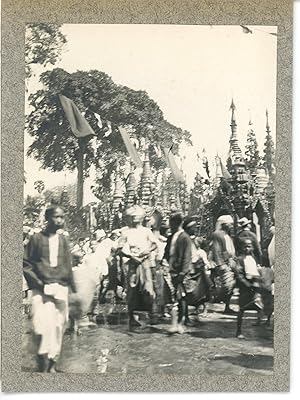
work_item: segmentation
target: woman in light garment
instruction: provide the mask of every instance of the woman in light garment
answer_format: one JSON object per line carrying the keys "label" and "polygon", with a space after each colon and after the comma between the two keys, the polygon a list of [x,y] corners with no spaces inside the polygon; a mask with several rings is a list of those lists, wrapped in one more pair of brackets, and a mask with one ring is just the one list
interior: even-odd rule
{"label": "woman in light garment", "polygon": [[58,358],[60,356],[63,336],[68,319],[68,302],[69,288],[76,293],[73,277],[69,244],[66,235],[57,233],[64,226],[64,212],[62,208],[58,206],[52,206],[46,210],[45,217],[47,224],[46,228],[41,232],[34,234],[31,238],[28,244],[23,265],[24,275],[29,287],[32,291],[32,317],[33,329],[36,339],[38,368],[39,372],[56,372],[55,366]]}
{"label": "woman in light garment", "polygon": [[[100,287],[103,277],[101,269],[101,261],[96,253],[97,245],[97,241],[92,239],[90,242],[90,250],[82,258],[75,268],[74,266],[73,269],[74,279],[77,292],[77,297],[79,298],[81,305],[81,315],[75,325],[75,330],[85,327],[95,326],[94,322],[91,322],[88,317],[88,313],[91,313],[97,304],[93,304],[94,296],[99,297],[99,293]],[[76,256],[80,258],[80,253]]]}
{"label": "woman in light garment", "polygon": [[142,226],[142,222],[146,213],[142,207],[135,205],[127,210],[127,215],[131,220],[130,227],[122,232],[119,242],[119,246],[123,256],[129,259],[127,263],[128,270],[127,273],[127,301],[129,317],[129,327],[130,331],[134,326],[140,326],[140,323],[134,317],[134,311],[146,311],[151,313],[153,300],[155,296],[152,278],[150,256],[151,252],[155,250],[157,246],[155,238],[152,232],[149,228]]}

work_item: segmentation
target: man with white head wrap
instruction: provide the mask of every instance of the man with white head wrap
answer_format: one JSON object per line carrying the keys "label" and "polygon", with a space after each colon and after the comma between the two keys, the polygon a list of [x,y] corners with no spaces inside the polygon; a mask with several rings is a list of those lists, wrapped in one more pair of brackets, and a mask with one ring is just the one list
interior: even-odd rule
{"label": "man with white head wrap", "polygon": [[136,205],[129,208],[126,213],[131,220],[130,227],[121,233],[119,244],[122,256],[128,259],[127,288],[127,301],[129,317],[129,330],[141,325],[134,317],[134,311],[146,311],[151,312],[152,308],[153,300],[155,296],[152,278],[150,256],[152,251],[157,248],[156,240],[150,229],[142,226],[142,222],[145,216],[145,210],[141,207]]}
{"label": "man with white head wrap", "polygon": [[235,282],[233,269],[235,261],[235,248],[231,236],[230,237],[234,221],[230,215],[222,215],[217,220],[216,229],[212,237],[212,259],[215,265],[214,275],[219,278],[221,285],[221,295],[219,300],[223,301],[225,304],[225,308],[224,313],[229,314],[233,312],[229,306]]}

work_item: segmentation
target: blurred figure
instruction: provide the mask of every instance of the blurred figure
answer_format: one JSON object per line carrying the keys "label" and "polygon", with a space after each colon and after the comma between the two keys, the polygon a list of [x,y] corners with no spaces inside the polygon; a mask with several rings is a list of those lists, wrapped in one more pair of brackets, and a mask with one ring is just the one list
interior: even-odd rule
{"label": "blurred figure", "polygon": [[98,300],[100,287],[103,277],[101,271],[100,260],[96,253],[97,247],[97,240],[91,240],[90,245],[90,251],[82,257],[82,253],[75,254],[75,258],[77,257],[77,264],[75,268],[73,268],[74,274],[74,279],[77,291],[78,297],[81,303],[81,315],[78,321],[78,329],[85,327],[94,326],[94,323],[90,321],[87,314],[93,310],[93,304],[95,293]]}

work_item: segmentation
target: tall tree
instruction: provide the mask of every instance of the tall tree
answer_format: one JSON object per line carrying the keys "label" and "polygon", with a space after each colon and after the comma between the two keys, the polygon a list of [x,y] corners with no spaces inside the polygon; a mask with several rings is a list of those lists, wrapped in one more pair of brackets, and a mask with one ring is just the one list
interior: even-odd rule
{"label": "tall tree", "polygon": [[260,159],[257,140],[256,141],[256,136],[254,131],[252,127],[252,123],[249,122],[249,130],[247,136],[246,150],[245,153],[246,157],[245,162],[246,160],[246,165],[249,169],[251,173],[255,171],[257,169]]}
{"label": "tall tree", "polygon": [[[60,103],[58,95],[62,94],[73,100],[81,112],[85,113],[85,117],[97,135],[92,141],[90,136],[83,138],[84,144],[84,173],[85,177],[89,175],[90,167],[94,164],[100,176],[98,183],[111,190],[111,182],[110,178],[116,157],[122,167],[128,157],[125,146],[118,130],[119,125],[128,127],[138,140],[147,136],[150,143],[158,143],[166,139],[175,144],[172,149],[175,154],[181,141],[191,143],[190,134],[166,121],[160,108],[148,95],[145,91],[136,91],[124,86],[117,85],[106,73],[94,70],[90,71],[78,71],[71,74],[61,69],[54,69],[41,74],[40,79],[44,88],[29,96],[29,101],[33,111],[27,116],[26,128],[28,132],[34,139],[28,150],[28,156],[32,156],[42,163],[42,167],[51,171],[76,170],[79,148],[78,139],[73,135]],[[112,128],[112,132],[109,136],[105,136],[105,127],[100,128],[94,113],[98,113],[103,121],[110,121]],[[157,168],[162,168],[165,164],[155,156],[155,152],[150,152],[151,165]],[[97,194],[97,186],[94,193]]]}
{"label": "tall tree", "polygon": [[266,140],[264,144],[264,148],[263,153],[264,151],[263,162],[264,166],[268,173],[271,178],[274,176],[274,166],[275,152],[274,143],[271,134],[267,131]]}
{"label": "tall tree", "polygon": [[43,181],[41,180],[37,180],[39,181],[35,181],[34,184],[34,189],[37,190],[38,193],[40,194],[44,191],[45,187],[45,185]]}
{"label": "tall tree", "polygon": [[26,27],[25,56],[25,70],[27,79],[32,76],[32,68],[34,64],[39,64],[45,67],[49,65],[54,65],[59,60],[63,47],[66,42],[66,38],[61,31],[61,25],[41,23],[37,23],[33,24],[27,24]]}
{"label": "tall tree", "polygon": [[24,202],[23,213],[23,223],[26,224],[31,225],[35,222],[39,220],[39,218],[43,205],[44,207],[44,202],[42,198],[39,196],[32,196],[28,195],[25,200]]}

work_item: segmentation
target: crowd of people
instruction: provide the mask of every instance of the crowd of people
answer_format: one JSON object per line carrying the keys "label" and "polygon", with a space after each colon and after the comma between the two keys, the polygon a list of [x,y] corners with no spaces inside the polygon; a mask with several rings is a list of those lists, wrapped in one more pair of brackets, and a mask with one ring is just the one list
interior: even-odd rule
{"label": "crowd of people", "polygon": [[68,232],[64,228],[64,210],[59,206],[51,206],[46,211],[44,229],[33,232],[24,229],[24,259],[23,266],[24,284],[23,291],[30,297],[31,307],[30,311],[36,347],[38,367],[39,372],[56,372],[56,363],[61,351],[63,336],[66,328],[78,332],[81,328],[96,325],[101,303],[109,304],[111,312],[117,302],[127,303],[129,330],[133,331],[141,325],[140,312],[147,312],[152,325],[170,319],[169,334],[184,333],[187,326],[195,324],[190,314],[191,308],[205,318],[209,303],[224,302],[224,313],[231,314],[236,312],[229,306],[235,289],[239,293],[236,336],[242,340],[242,323],[244,311],[251,309],[258,310],[258,324],[266,314],[268,324],[273,311],[274,277],[274,227],[272,231],[273,237],[267,249],[262,250],[252,227],[251,221],[244,217],[239,220],[237,232],[233,235],[234,219],[229,215],[221,215],[217,220],[216,229],[209,242],[198,236],[199,221],[196,215],[183,218],[179,212],[172,212],[167,222],[162,222],[160,214],[154,214],[149,217],[141,206],[135,205],[126,211],[127,223],[123,228],[107,232],[102,229],[91,229],[88,237],[80,237],[75,243],[70,241]]}

